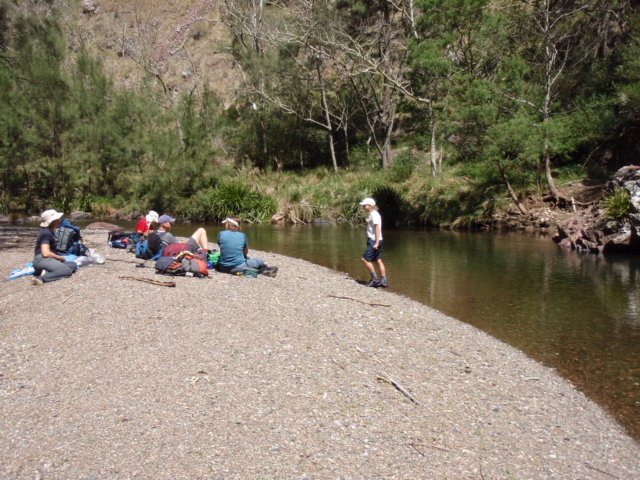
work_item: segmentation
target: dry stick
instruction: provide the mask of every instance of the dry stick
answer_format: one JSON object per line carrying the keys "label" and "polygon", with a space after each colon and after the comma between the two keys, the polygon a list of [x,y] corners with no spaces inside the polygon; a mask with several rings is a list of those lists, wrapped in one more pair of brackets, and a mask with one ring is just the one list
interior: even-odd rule
{"label": "dry stick", "polygon": [[346,299],[365,304],[365,305],[374,306],[378,306],[389,307],[392,305],[388,304],[374,303],[365,302],[360,300],[345,296],[341,296],[333,295],[329,294],[328,297],[336,298],[341,299]]}
{"label": "dry stick", "polygon": [[378,380],[383,381],[390,384],[394,387],[399,391],[413,403],[417,405],[421,405],[407,390],[394,380],[390,376],[383,372],[378,374],[376,378]]}
{"label": "dry stick", "polygon": [[65,304],[69,299],[73,297],[74,293],[73,293],[67,297],[62,303],[61,301],[61,304]]}
{"label": "dry stick", "polygon": [[176,283],[172,281],[165,282],[161,281],[154,280],[142,277],[126,276],[121,276],[118,278],[139,281],[152,284],[153,285],[171,287],[176,287]]}
{"label": "dry stick", "polygon": [[585,465],[586,467],[601,473],[608,476],[612,478],[619,479],[619,477],[610,473],[593,466],[586,462],[585,461]]}
{"label": "dry stick", "polygon": [[452,450],[448,448],[442,446],[429,444],[422,444],[410,443],[406,445],[408,445],[415,449],[419,453],[423,456],[425,456],[423,452],[417,449],[418,446],[421,447],[429,448],[447,452],[452,452]]}
{"label": "dry stick", "polygon": [[409,443],[408,445],[414,449],[420,456],[425,457],[427,456],[420,450],[417,447],[414,443]]}

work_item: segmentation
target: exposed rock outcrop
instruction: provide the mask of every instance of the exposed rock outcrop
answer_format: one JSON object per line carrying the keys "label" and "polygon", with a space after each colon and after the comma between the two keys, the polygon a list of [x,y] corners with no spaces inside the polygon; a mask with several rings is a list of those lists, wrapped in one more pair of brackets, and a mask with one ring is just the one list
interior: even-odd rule
{"label": "exposed rock outcrop", "polygon": [[625,166],[614,174],[608,184],[608,189],[612,191],[622,188],[628,192],[633,212],[626,218],[622,220],[613,220],[606,217],[604,211],[596,205],[591,205],[586,208],[571,215],[557,226],[557,231],[552,238],[562,247],[582,252],[595,253],[640,253],[640,166]]}

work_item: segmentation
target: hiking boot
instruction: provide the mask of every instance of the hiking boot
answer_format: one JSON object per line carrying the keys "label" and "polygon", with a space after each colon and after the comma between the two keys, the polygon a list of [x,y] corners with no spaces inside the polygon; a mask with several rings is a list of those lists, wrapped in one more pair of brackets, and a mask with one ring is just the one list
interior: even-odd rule
{"label": "hiking boot", "polygon": [[367,284],[368,288],[369,287],[377,288],[381,286],[380,284],[380,280],[377,278],[373,279],[371,279]]}
{"label": "hiking boot", "polygon": [[42,279],[40,277],[34,276],[32,279],[32,285],[37,286],[42,286],[44,283]]}
{"label": "hiking boot", "polygon": [[389,285],[387,280],[385,279],[381,279],[378,286],[381,288],[389,288]]}
{"label": "hiking boot", "polygon": [[265,266],[260,273],[265,276],[270,277],[274,277],[276,276],[278,271],[278,267],[274,266],[275,267],[267,267]]}

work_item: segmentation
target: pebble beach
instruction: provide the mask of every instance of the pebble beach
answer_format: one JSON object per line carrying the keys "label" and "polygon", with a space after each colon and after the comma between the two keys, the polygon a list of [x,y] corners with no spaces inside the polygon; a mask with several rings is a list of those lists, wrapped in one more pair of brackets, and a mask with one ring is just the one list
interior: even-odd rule
{"label": "pebble beach", "polygon": [[156,274],[151,261],[143,262],[124,250],[107,248],[106,231],[83,230],[84,242],[105,258],[105,264],[83,267],[70,278],[40,286],[32,285],[29,277],[5,281],[11,269],[33,259],[32,239],[22,245],[0,250],[3,280],[0,284],[0,479],[17,479],[631,479],[640,478],[640,447],[609,415],[552,370],[477,329],[389,290],[368,288],[349,276],[301,260],[266,252],[251,252],[280,269],[276,278],[234,276],[211,271],[208,278],[169,277]]}

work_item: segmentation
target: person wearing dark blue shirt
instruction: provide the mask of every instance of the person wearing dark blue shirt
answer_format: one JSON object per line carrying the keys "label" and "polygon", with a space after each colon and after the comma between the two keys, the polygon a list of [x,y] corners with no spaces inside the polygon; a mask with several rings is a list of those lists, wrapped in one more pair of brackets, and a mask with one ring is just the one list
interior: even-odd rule
{"label": "person wearing dark blue shirt", "polygon": [[[76,263],[67,261],[64,256],[60,255],[55,251],[56,241],[55,233],[60,224],[63,213],[51,209],[44,211],[41,215],[42,221],[40,225],[41,229],[36,240],[33,264],[35,275],[32,281],[33,285],[41,285],[46,282],[50,282],[71,276],[76,271],[77,267]],[[43,271],[47,272],[40,276]]]}

